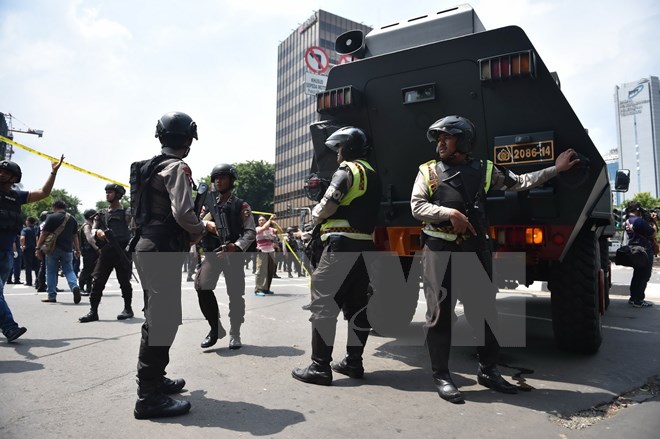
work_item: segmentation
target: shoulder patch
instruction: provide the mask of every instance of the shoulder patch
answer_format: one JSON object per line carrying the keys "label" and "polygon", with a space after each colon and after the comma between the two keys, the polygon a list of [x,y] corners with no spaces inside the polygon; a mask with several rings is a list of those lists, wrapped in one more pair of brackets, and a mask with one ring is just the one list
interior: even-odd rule
{"label": "shoulder patch", "polygon": [[252,215],[252,212],[250,207],[248,203],[247,202],[243,202],[241,206],[241,210],[244,217],[246,218]]}
{"label": "shoulder patch", "polygon": [[188,166],[187,164],[183,163],[182,166],[183,171],[187,178],[190,185],[194,184],[193,183],[192,174],[191,170]]}

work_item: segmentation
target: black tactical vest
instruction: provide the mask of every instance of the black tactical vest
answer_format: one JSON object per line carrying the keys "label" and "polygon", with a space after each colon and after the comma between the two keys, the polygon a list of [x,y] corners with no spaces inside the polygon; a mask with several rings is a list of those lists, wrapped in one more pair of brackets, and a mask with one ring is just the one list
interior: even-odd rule
{"label": "black tactical vest", "polygon": [[[228,242],[236,242],[243,233],[243,219],[241,213],[243,200],[232,195],[229,201],[233,198],[233,202],[228,202],[218,207],[218,212],[220,213],[224,212],[227,219],[229,232],[228,237]],[[202,240],[202,244],[205,250],[213,250],[217,248],[221,245],[220,240],[217,236],[210,234],[206,234]]]}
{"label": "black tactical vest", "polygon": [[4,193],[0,193],[0,232],[20,233],[25,219],[21,212],[21,205],[18,200],[18,192],[14,190]]}
{"label": "black tactical vest", "polygon": [[[437,163],[435,169],[439,181],[433,193],[431,201],[436,205],[455,209],[469,217],[473,225],[485,224],[485,219],[483,202],[485,171],[481,161],[473,160],[467,164],[450,166],[442,162]],[[440,226],[451,225],[449,221],[436,225]]]}
{"label": "black tactical vest", "polygon": [[130,240],[131,236],[130,228],[126,219],[126,211],[122,208],[110,211],[108,207],[107,209],[103,209],[102,214],[107,228],[111,229],[115,238],[121,245],[125,245]]}

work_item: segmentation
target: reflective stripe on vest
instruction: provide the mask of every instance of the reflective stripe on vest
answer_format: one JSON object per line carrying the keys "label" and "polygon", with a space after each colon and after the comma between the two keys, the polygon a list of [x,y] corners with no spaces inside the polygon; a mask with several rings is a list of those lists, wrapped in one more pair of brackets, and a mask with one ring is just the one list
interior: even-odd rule
{"label": "reflective stripe on vest", "polygon": [[[375,173],[371,165],[365,161],[361,160],[357,160],[352,162],[344,162],[350,170],[353,178],[353,183],[347,194],[343,197],[339,205],[342,206],[348,206],[354,200],[362,196],[366,193],[368,183],[364,167]],[[361,232],[356,229],[352,228],[348,220],[331,218],[322,225],[320,231],[322,240],[325,241],[331,235],[339,235],[358,240],[372,240],[372,235]]]}
{"label": "reflective stripe on vest", "polygon": [[373,168],[365,161],[359,160],[352,162],[345,162],[351,171],[353,179],[353,184],[340,203],[340,206],[347,206],[355,199],[361,196],[366,192],[367,184],[366,173],[364,169],[365,167],[371,171],[375,172]]}
{"label": "reflective stripe on vest", "polygon": [[373,240],[372,235],[361,232],[359,230],[352,228],[347,220],[337,219],[330,219],[321,226],[321,240],[324,241],[328,239],[332,235],[339,235],[358,240]]}

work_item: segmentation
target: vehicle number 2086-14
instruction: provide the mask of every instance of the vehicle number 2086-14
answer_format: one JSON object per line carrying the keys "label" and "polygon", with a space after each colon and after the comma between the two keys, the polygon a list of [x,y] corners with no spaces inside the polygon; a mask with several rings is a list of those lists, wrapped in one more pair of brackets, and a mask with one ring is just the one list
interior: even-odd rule
{"label": "vehicle number 2086-14", "polygon": [[494,164],[505,165],[529,163],[547,162],[554,161],[554,141],[543,141],[531,143],[495,146],[494,157]]}

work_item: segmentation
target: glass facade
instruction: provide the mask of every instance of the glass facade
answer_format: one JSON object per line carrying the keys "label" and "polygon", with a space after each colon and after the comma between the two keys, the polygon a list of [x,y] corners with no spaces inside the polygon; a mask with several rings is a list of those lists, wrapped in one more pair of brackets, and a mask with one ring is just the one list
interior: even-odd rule
{"label": "glass facade", "polygon": [[277,94],[276,127],[275,186],[274,208],[280,225],[285,227],[298,225],[298,209],[312,206],[312,202],[304,196],[304,183],[308,175],[313,153],[309,125],[319,120],[319,116],[316,112],[316,97],[305,93],[305,74],[309,71],[304,58],[308,48],[318,46],[324,49],[329,58],[330,66],[337,64],[339,56],[334,50],[336,37],[346,31],[359,29],[367,33],[372,28],[319,9],[278,46]]}
{"label": "glass facade", "polygon": [[627,199],[640,192],[650,192],[653,197],[660,197],[660,83],[658,77],[652,76],[637,81],[624,84],[615,87],[615,99],[619,157],[620,169],[629,169],[631,178],[629,191],[623,197]]}

